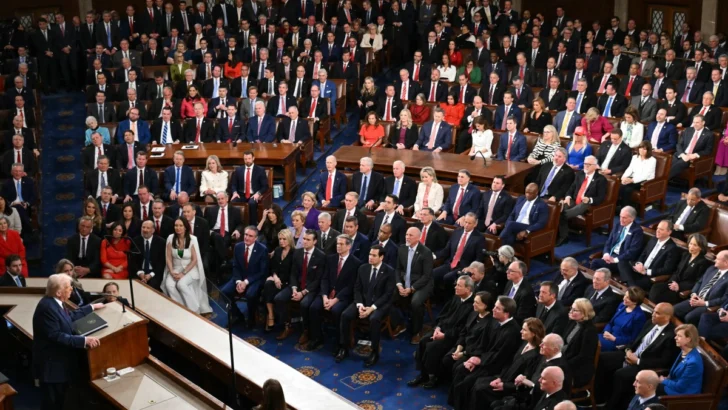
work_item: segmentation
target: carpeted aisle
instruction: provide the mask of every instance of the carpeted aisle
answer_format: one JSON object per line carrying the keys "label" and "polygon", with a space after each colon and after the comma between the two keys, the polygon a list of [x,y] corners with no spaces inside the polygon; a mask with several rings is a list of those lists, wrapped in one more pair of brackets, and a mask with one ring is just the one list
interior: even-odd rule
{"label": "carpeted aisle", "polygon": [[46,95],[42,99],[44,117],[43,121],[42,140],[43,152],[41,161],[42,183],[40,190],[42,201],[42,212],[39,216],[41,227],[43,261],[41,271],[36,273],[40,276],[47,276],[51,274],[55,263],[65,256],[66,238],[74,233],[76,220],[81,214],[83,183],[83,177],[80,153],[84,143],[85,133],[85,101],[82,93]]}

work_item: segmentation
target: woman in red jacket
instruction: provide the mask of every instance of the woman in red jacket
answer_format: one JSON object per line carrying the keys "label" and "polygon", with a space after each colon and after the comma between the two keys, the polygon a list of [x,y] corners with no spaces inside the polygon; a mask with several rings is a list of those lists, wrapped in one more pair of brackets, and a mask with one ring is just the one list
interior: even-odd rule
{"label": "woman in red jacket", "polygon": [[463,64],[463,55],[458,49],[455,41],[450,41],[448,45],[448,50],[447,52],[450,60],[450,64],[458,68]]}
{"label": "woman in red jacket", "polygon": [[16,231],[9,229],[9,222],[6,216],[0,216],[0,272],[4,273],[6,272],[5,261],[6,257],[13,254],[20,256],[22,263],[22,274],[24,277],[28,277],[28,270],[26,258],[26,251],[19,233]]}
{"label": "woman in red jacket", "polygon": [[207,111],[207,103],[204,98],[202,98],[196,86],[191,85],[188,90],[187,96],[183,98],[181,106],[180,118],[184,119],[191,118],[195,117],[194,108],[194,104],[198,102],[202,103],[204,109],[203,111],[206,115]]}
{"label": "woman in red jacket", "polygon": [[432,108],[425,104],[426,98],[424,94],[421,93],[416,96],[415,100],[415,104],[410,104],[408,108],[412,115],[412,122],[421,125],[428,121],[429,121]]}
{"label": "woman in red jacket", "polygon": [[464,104],[459,102],[455,103],[455,97],[452,95],[447,95],[447,103],[439,103],[445,114],[444,120],[453,127],[457,127],[460,123],[464,115],[465,108]]}
{"label": "woman in red jacket", "polygon": [[130,241],[125,238],[126,234],[126,228],[122,222],[118,221],[113,224],[110,229],[111,233],[111,239],[104,239],[101,244],[100,259],[102,265],[102,269],[101,273],[103,278],[108,279],[127,279],[129,274],[128,269],[128,261],[126,253],[130,250]]}

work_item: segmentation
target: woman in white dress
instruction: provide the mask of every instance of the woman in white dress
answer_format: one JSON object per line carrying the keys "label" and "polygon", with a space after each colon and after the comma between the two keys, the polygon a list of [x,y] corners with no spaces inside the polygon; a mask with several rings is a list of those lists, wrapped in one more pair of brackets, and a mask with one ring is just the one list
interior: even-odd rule
{"label": "woman in white dress", "polygon": [[175,221],[174,228],[174,234],[168,235],[166,247],[166,265],[162,285],[162,289],[165,294],[175,301],[182,304],[195,313],[204,314],[211,312],[207,292],[206,279],[197,239],[191,232],[190,224],[185,218],[180,218]]}
{"label": "woman in white dress", "polygon": [[474,119],[473,123],[474,129],[472,133],[472,146],[470,152],[467,154],[471,157],[476,156],[477,152],[481,152],[485,158],[491,158],[492,154],[491,147],[493,139],[493,135],[492,130],[486,129],[487,123],[483,116],[479,116]]}
{"label": "woman in white dress", "polygon": [[415,213],[412,218],[419,219],[419,211],[423,208],[430,208],[436,213],[442,206],[444,195],[444,191],[442,187],[437,181],[435,170],[431,167],[426,167],[421,170],[420,176],[422,181],[418,184],[418,189],[414,206]]}
{"label": "woman in white dress", "polygon": [[451,82],[455,82],[456,72],[456,67],[451,64],[449,57],[446,51],[443,55],[441,59],[441,64],[437,67],[441,75],[441,80]]}
{"label": "woman in white dress", "polygon": [[629,106],[625,111],[622,122],[620,124],[620,128],[623,133],[623,142],[633,149],[638,147],[644,138],[645,126],[640,122],[639,113],[633,106]]}

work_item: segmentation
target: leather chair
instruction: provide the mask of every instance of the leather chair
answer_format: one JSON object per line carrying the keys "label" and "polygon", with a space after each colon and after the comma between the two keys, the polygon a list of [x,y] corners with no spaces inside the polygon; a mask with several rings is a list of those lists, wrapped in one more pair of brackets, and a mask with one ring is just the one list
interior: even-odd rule
{"label": "leather chair", "polygon": [[[597,409],[595,397],[595,378],[596,370],[587,384],[583,386],[578,388],[574,387],[571,388],[571,400],[575,403],[587,401],[590,403],[592,409],[595,410]],[[597,369],[601,350],[601,343],[598,343],[595,354],[594,359],[594,369]],[[586,397],[578,394],[586,392]]]}
{"label": "leather chair", "polygon": [[711,206],[712,209],[711,216],[708,226],[710,230],[706,237],[706,238],[710,244],[714,244],[710,249],[715,254],[723,250],[728,249],[728,233],[725,227],[728,226],[728,210],[721,206]]}
{"label": "leather chair", "polygon": [[166,65],[162,66],[148,66],[142,67],[142,74],[143,80],[148,80],[153,81],[154,79],[155,72],[160,71],[163,75],[165,81],[169,80],[169,66]]}
{"label": "leather chair", "polygon": [[677,177],[688,181],[688,187],[694,187],[697,179],[703,178],[707,179],[709,188],[713,188],[713,168],[715,156],[717,152],[719,142],[722,137],[719,133],[714,133],[713,137],[714,139],[713,148],[711,154],[706,156],[702,156],[691,163],[692,164]]}
{"label": "leather chair", "polygon": [[621,184],[620,180],[613,177],[607,176],[608,190],[604,200],[599,206],[590,206],[585,214],[569,220],[570,226],[575,226],[579,229],[584,229],[585,238],[587,246],[591,245],[592,233],[594,229],[606,224],[611,233],[614,221],[614,216],[616,212],[616,203],[618,198],[619,188]]}
{"label": "leather chair", "polygon": [[653,179],[643,182],[639,191],[633,192],[631,199],[638,204],[639,217],[644,219],[647,205],[659,200],[659,211],[664,212],[666,208],[665,200],[666,196],[669,170],[671,165],[672,155],[661,153],[653,152],[653,156],[656,160],[655,176]]}
{"label": "leather chair", "polygon": [[336,86],[337,93],[336,112],[333,116],[333,120],[336,121],[337,127],[339,130],[342,123],[347,123],[346,109],[346,105],[347,87],[346,80],[342,79],[332,79],[330,78],[326,81],[332,81]]}
{"label": "leather chair", "polygon": [[516,242],[513,247],[519,257],[528,265],[530,265],[530,260],[534,257],[543,254],[548,254],[550,262],[554,263],[554,250],[559,224],[559,220],[561,211],[561,207],[555,203],[546,202],[549,209],[549,216],[547,224],[545,228],[535,232],[531,232],[525,240]]}
{"label": "leather chair", "polygon": [[682,395],[660,396],[660,402],[670,410],[692,410],[697,409],[716,410],[721,399],[723,390],[726,384],[725,380],[727,363],[713,348],[701,340],[700,344],[697,348],[703,360],[704,369],[703,378],[703,386],[702,393],[690,395]]}

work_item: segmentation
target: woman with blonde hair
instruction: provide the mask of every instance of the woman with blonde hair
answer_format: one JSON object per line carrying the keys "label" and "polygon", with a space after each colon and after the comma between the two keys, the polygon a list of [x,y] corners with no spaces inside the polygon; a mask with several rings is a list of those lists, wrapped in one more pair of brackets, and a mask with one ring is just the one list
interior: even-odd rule
{"label": "woman with blonde hair", "polygon": [[537,141],[531,153],[527,158],[527,162],[530,164],[535,165],[529,173],[527,177],[527,181],[535,181],[538,177],[541,167],[545,165],[549,167],[553,161],[553,157],[556,151],[561,147],[559,138],[555,127],[549,124],[544,127],[542,135]]}
{"label": "woman with blonde hair", "polygon": [[360,91],[359,98],[357,99],[357,103],[360,110],[360,119],[364,119],[367,113],[371,111],[376,112],[376,105],[378,97],[378,90],[372,77],[365,77],[362,88]]}
{"label": "woman with blonde hair", "polygon": [[367,26],[367,32],[363,36],[360,45],[363,48],[371,48],[375,53],[383,48],[382,35],[377,33],[376,29],[376,25],[372,23]]}
{"label": "woman with blonde hair", "polygon": [[87,216],[93,219],[93,228],[92,233],[99,237],[103,237],[104,229],[104,217],[102,216],[101,209],[98,203],[95,199],[91,197],[87,197],[84,201],[82,211],[83,216]]}
{"label": "woman with blonde hair", "polygon": [[609,138],[609,134],[614,128],[610,122],[603,116],[601,114],[598,108],[592,107],[587,112],[582,119],[581,124],[586,134],[588,141],[601,144],[601,142],[605,141]]}
{"label": "woman with blonde hair", "polygon": [[296,210],[291,213],[291,220],[292,226],[288,228],[293,238],[292,246],[293,246],[297,249],[302,248],[303,246],[304,233],[306,229],[304,225],[305,223],[306,217],[303,211],[299,210]]}
{"label": "woman with blonde hair", "polygon": [[583,169],[584,159],[588,156],[592,155],[592,149],[591,144],[587,141],[586,134],[582,126],[577,126],[574,132],[573,139],[567,146],[568,157],[567,164],[576,171]]}
{"label": "woman with blonde hair", "polygon": [[293,245],[294,241],[292,234],[290,230],[281,230],[278,234],[278,245],[272,253],[269,266],[270,272],[264,284],[263,297],[266,303],[267,319],[265,330],[270,331],[275,324],[275,297],[280,291],[288,286],[295,249]]}
{"label": "woman with blonde hair", "polygon": [[431,167],[427,166],[422,169],[420,173],[421,182],[419,183],[414,208],[414,214],[412,218],[419,219],[419,211],[423,208],[430,208],[435,212],[439,211],[442,206],[444,194],[444,191],[442,187],[437,181],[435,170]]}
{"label": "woman with blonde hair", "polygon": [[573,372],[572,377],[574,387],[581,387],[588,383],[594,373],[594,359],[598,344],[598,333],[593,321],[595,314],[594,308],[589,300],[585,298],[579,298],[574,301],[568,314],[569,320],[566,328],[564,332],[564,346],[562,350],[563,357],[568,363]]}
{"label": "woman with blonde hair", "polygon": [[91,303],[93,300],[91,295],[83,289],[82,283],[78,280],[78,276],[75,271],[75,265],[68,259],[63,258],[57,262],[54,268],[54,274],[62,273],[67,275],[71,278],[72,292],[69,300],[77,306],[82,306]]}
{"label": "woman with blonde hair", "polygon": [[302,212],[305,218],[305,222],[304,225],[305,229],[319,230],[318,221],[318,217],[321,212],[316,208],[318,204],[316,196],[313,192],[308,191],[303,193],[301,197],[302,205],[296,208],[297,210]]}
{"label": "woman with blonde hair", "polygon": [[226,191],[229,183],[228,172],[222,169],[222,166],[219,157],[216,155],[209,155],[206,161],[206,168],[201,172],[200,193],[205,196],[205,202],[213,204],[217,202],[216,194],[219,192]]}
{"label": "woman with blonde hair", "polygon": [[530,113],[527,117],[523,133],[527,133],[531,132],[539,134],[543,132],[545,126],[552,123],[552,117],[549,111],[547,111],[545,102],[539,97],[538,97],[532,101],[532,109]]}
{"label": "woman with blonde hair", "polygon": [[396,123],[396,127],[391,127],[389,138],[389,144],[397,149],[411,149],[418,139],[418,127],[413,122],[411,112],[407,109],[403,109],[399,115],[400,120]]}

